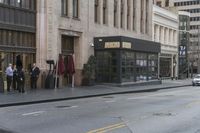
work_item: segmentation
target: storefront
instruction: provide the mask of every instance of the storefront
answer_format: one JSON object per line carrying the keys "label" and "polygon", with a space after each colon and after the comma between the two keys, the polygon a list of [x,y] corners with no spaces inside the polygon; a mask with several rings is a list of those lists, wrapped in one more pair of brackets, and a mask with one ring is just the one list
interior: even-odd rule
{"label": "storefront", "polygon": [[[30,64],[31,64],[36,61],[36,8],[36,0],[23,1],[21,0],[3,0],[5,1],[0,0],[0,59],[4,59],[4,60],[0,65],[0,74],[2,73],[3,77],[5,77],[5,70],[9,63],[16,64],[16,60],[17,56],[21,59],[23,65],[23,69],[28,73],[24,73],[29,75]],[[24,82],[28,84],[30,82],[28,81]],[[28,80],[28,76],[27,76],[26,80]]]}
{"label": "storefront", "polygon": [[94,38],[95,50],[95,55],[97,59],[96,76],[96,81],[99,83],[113,83],[144,82],[149,81],[158,80],[158,55],[160,51],[160,44],[155,42],[143,40],[132,38],[120,36],[115,36],[111,37],[100,37]]}

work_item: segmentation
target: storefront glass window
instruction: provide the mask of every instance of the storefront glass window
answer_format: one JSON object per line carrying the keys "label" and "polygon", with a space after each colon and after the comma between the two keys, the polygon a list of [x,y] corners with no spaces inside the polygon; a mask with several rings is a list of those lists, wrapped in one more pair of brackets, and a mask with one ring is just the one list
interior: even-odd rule
{"label": "storefront glass window", "polygon": [[117,62],[118,60],[117,55],[117,51],[99,51],[96,53],[97,61],[97,81],[100,82],[107,82],[105,83],[117,82],[118,76],[118,70],[117,65],[118,67]]}
{"label": "storefront glass window", "polygon": [[149,68],[148,73],[148,79],[151,80],[159,78],[158,77],[157,72],[158,74],[158,66],[157,68],[158,64],[157,61],[158,63],[158,55],[154,54],[149,54],[148,57],[148,70]]}
{"label": "storefront glass window", "polygon": [[147,74],[148,70],[147,63],[147,54],[145,53],[136,53],[136,81],[143,81],[147,80]]}
{"label": "storefront glass window", "polygon": [[134,68],[135,70],[134,65],[134,57],[135,59],[134,54],[134,52],[130,51],[123,51],[121,57],[121,64],[122,78],[122,82],[129,82],[134,81],[134,76],[135,78],[134,72]]}

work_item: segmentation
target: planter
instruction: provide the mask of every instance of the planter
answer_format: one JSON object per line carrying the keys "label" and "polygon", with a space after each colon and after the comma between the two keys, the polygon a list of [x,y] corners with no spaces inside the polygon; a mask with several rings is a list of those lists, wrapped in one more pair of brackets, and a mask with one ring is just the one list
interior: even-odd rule
{"label": "planter", "polygon": [[83,78],[82,82],[82,86],[91,86],[95,85],[95,81],[96,80],[92,79]]}

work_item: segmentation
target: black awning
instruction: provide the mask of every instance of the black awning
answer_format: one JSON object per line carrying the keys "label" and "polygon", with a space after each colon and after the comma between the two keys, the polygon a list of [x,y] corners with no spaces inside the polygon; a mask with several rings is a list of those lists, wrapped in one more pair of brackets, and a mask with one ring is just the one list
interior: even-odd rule
{"label": "black awning", "polygon": [[155,42],[146,40],[139,39],[133,38],[122,36],[110,36],[106,37],[95,37],[94,40],[94,44],[95,50],[112,49],[127,49],[137,51],[148,52],[159,53],[161,51],[161,47],[160,43]]}

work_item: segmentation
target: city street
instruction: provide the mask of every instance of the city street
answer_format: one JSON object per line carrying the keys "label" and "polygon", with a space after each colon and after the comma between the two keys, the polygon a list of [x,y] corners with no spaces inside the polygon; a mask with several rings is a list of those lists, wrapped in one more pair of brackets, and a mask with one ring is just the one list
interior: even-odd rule
{"label": "city street", "polygon": [[[90,98],[48,103],[29,105],[8,107],[0,109],[0,131],[6,133],[200,133],[200,87],[184,87],[180,88],[176,88],[167,90],[162,90],[154,92],[137,93],[114,95]],[[1,131],[1,129],[6,131]]]}

